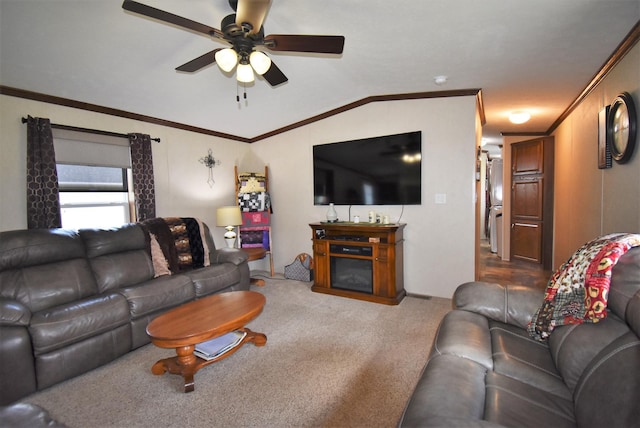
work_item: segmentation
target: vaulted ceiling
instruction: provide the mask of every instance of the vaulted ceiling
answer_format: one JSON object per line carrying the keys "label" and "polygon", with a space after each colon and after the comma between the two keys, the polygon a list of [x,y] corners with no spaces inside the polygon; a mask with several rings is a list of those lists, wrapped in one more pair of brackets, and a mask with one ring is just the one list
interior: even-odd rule
{"label": "vaulted ceiling", "polygon": [[[194,73],[177,72],[175,68],[224,44],[212,38],[122,10],[121,0],[0,0],[0,85],[103,106],[250,139],[373,96],[473,89],[481,89],[486,119],[482,134],[491,141],[498,141],[502,132],[545,132],[573,102],[640,19],[640,0],[543,0],[529,1],[497,0],[325,0],[319,1],[273,0],[264,22],[265,34],[322,34],[346,36],[342,55],[266,52],[290,80],[273,88],[259,76],[254,83],[239,87],[234,75],[224,73],[214,64]],[[233,12],[227,0],[139,0],[146,4],[219,29],[222,18]],[[509,111],[530,110],[533,119],[523,125],[513,125],[507,121]],[[446,83],[438,85],[433,78],[447,75]]]}

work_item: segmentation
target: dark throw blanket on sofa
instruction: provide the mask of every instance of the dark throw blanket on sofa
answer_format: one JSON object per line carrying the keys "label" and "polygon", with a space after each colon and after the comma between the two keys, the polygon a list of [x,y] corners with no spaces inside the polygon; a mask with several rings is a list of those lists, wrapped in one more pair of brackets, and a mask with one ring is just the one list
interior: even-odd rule
{"label": "dark throw blanket on sofa", "polygon": [[165,218],[156,218],[144,221],[140,224],[146,229],[149,241],[153,234],[158,242],[171,272],[175,273],[209,265],[209,250],[203,235],[204,231],[202,223],[198,220],[194,218],[172,217]]}

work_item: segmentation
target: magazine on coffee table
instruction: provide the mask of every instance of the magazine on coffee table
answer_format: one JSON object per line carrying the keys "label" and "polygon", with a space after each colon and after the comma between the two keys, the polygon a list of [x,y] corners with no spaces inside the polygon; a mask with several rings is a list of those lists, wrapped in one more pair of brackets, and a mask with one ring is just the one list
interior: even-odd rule
{"label": "magazine on coffee table", "polygon": [[208,360],[216,358],[232,349],[242,342],[247,333],[239,331],[234,331],[201,343],[195,345],[194,355],[203,359]]}

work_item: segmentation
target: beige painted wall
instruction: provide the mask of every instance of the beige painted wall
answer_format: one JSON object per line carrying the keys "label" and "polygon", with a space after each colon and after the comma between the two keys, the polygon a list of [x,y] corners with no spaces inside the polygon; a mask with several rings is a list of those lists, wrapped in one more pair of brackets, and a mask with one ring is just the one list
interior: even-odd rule
{"label": "beige painted wall", "polygon": [[[405,288],[409,293],[450,297],[458,284],[474,279],[475,215],[475,97],[447,98],[373,103],[251,145],[255,154],[269,164],[272,178],[274,210],[274,241],[276,266],[290,263],[299,252],[312,252],[310,222],[324,221],[327,207],[313,205],[312,145],[411,131],[421,130],[423,139],[422,188],[422,206],[398,206],[376,207],[353,206],[350,213],[365,219],[370,208],[388,215],[392,221],[406,222],[404,249]],[[348,219],[348,206],[338,206],[339,219]],[[434,204],[436,193],[446,194],[446,204]],[[286,244],[281,243],[283,235],[287,237]]]}
{"label": "beige painted wall", "polygon": [[[215,225],[215,207],[234,203],[233,165],[237,163],[243,170],[261,170],[265,164],[269,166],[271,193],[274,207],[273,224],[273,245],[275,269],[279,273],[301,252],[311,253],[311,233],[308,223],[325,219],[326,207],[313,206],[312,145],[417,130],[423,131],[423,182],[422,205],[381,207],[353,207],[350,214],[365,217],[371,208],[405,222],[405,288],[409,293],[450,297],[458,284],[474,279],[475,193],[474,169],[476,137],[475,133],[476,97],[464,97],[373,103],[254,144],[246,144],[126,119],[0,95],[0,201],[0,231],[26,227],[24,193],[26,129],[19,119],[27,115],[50,118],[53,123],[124,133],[143,132],[162,139],[162,143],[153,145],[158,216],[192,216],[201,218],[210,225]],[[210,147],[222,164],[214,168],[215,185],[212,189],[206,184],[207,170],[199,161]],[[212,227],[217,245],[223,245],[222,230]],[[446,194],[446,204],[434,204],[435,193]],[[266,261],[252,262],[252,269],[267,269]],[[341,219],[347,219],[347,207],[339,206],[338,212]]]}
{"label": "beige painted wall", "polygon": [[[554,198],[554,244],[553,269],[557,268],[563,263],[585,242],[602,235],[615,232],[627,232],[640,233],[640,153],[640,141],[636,141],[636,151],[628,164],[620,165],[614,161],[611,169],[601,170],[597,168],[598,116],[600,110],[611,103],[620,92],[630,91],[640,116],[640,45],[636,45],[627,55],[562,123],[553,134],[555,141]],[[534,138],[509,136],[504,139],[505,188],[510,189],[510,167],[505,167],[511,164],[511,144]],[[508,260],[510,248],[509,239],[510,229],[508,220],[503,226],[505,256]],[[510,219],[510,192],[506,191],[504,217]]]}
{"label": "beige painted wall", "polygon": [[625,91],[631,93],[638,113],[640,116],[640,44],[637,44],[580,105],[558,128],[554,134],[556,171],[555,180],[555,212],[554,267],[558,267],[583,243],[600,235],[616,232],[629,232],[640,233],[640,146],[640,142],[636,140],[636,150],[631,160],[627,164],[619,165],[614,160],[612,169],[598,170],[597,165],[598,113],[605,105],[609,105],[619,93]]}
{"label": "beige painted wall", "polygon": [[[132,120],[18,98],[0,95],[0,213],[0,231],[26,228],[25,178],[26,174],[26,125],[21,123],[21,118],[28,115],[49,118],[53,123],[120,133],[140,132],[161,138],[161,143],[153,143],[153,148],[156,194],[156,210],[158,216],[175,216],[198,217],[211,226],[217,245],[224,245],[222,229],[215,227],[215,206],[235,204],[233,166],[251,149],[249,144],[237,142]],[[208,169],[198,161],[207,154],[210,148],[215,158],[221,160],[221,164],[213,169],[215,184],[212,188],[207,183]]]}

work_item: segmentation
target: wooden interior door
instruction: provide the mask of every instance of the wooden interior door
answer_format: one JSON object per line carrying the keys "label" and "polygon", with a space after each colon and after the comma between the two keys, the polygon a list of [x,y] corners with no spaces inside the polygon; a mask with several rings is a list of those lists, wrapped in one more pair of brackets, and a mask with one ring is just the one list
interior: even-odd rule
{"label": "wooden interior door", "polygon": [[511,257],[544,264],[546,269],[551,262],[552,212],[553,184],[553,139],[544,138],[512,144],[511,209]]}

